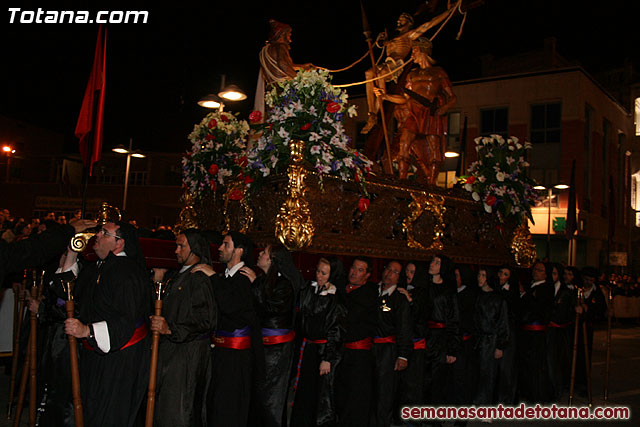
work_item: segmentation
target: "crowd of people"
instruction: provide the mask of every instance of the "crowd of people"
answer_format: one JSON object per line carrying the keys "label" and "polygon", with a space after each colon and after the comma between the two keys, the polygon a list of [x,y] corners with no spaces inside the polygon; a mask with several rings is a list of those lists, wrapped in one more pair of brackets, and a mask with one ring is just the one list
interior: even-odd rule
{"label": "crowd of people", "polygon": [[[528,271],[456,264],[440,253],[427,262],[387,260],[379,280],[371,281],[375,261],[356,255],[345,270],[340,257],[320,256],[313,279],[305,281],[287,249],[278,244],[265,246],[254,261],[254,246],[246,235],[231,231],[215,243],[224,271],[215,272],[210,251],[211,235],[188,229],[175,236],[178,270],[147,269],[138,240],[138,229],[126,222],[109,222],[99,228],[93,248],[98,260],[90,262],[50,240],[95,226],[94,222],[81,220],[57,227],[48,227],[34,244],[48,246],[35,257],[3,257],[4,269],[12,272],[40,262],[46,271],[42,298],[29,300],[29,309],[38,313],[40,324],[40,425],[74,425],[66,333],[81,341],[79,353],[82,400],[86,425],[137,426],[144,418],[152,331],[160,334],[156,395],[155,426],[175,426],[388,425],[400,421],[400,407],[419,405],[515,405],[518,401],[542,403],[555,402],[569,386],[575,321],[584,322],[588,334],[581,335],[575,381],[578,392],[585,392],[595,322],[604,317],[607,303],[597,283],[598,271],[537,262]],[[64,309],[65,283],[74,281],[75,317],[67,319]],[[152,303],[157,291],[162,293],[162,315],[153,314]],[[5,245],[6,254],[23,251],[26,241]],[[585,356],[584,336],[589,350]]]}

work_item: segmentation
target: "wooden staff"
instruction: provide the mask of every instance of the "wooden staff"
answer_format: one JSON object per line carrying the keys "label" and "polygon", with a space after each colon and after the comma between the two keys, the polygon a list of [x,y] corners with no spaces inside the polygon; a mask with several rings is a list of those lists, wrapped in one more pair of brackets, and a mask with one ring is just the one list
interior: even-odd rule
{"label": "wooden staff", "polygon": [[[37,313],[30,311],[30,339],[29,344],[31,348],[29,360],[30,379],[29,416],[29,427],[35,427],[36,411],[37,389]],[[33,285],[31,289],[31,297],[34,301],[38,300],[37,271],[33,270]]]}
{"label": "wooden staff", "polygon": [[18,367],[19,348],[20,342],[20,336],[22,324],[22,320],[24,316],[24,291],[28,278],[28,272],[25,268],[24,273],[23,282],[18,287],[17,295],[14,295],[14,329],[13,340],[12,363],[11,379],[7,409],[7,419],[11,419],[11,414],[15,392],[16,378]]}
{"label": "wooden staff", "polygon": [[[145,427],[152,427],[153,425],[157,376],[158,353],[159,341],[159,331],[153,331],[152,336],[152,351],[149,378],[147,404]],[[161,295],[163,282],[157,282],[156,297],[154,308],[156,308],[154,312],[155,316],[161,316],[162,312],[162,302]]]}
{"label": "wooden staff", "polygon": [[609,381],[610,371],[611,349],[611,329],[612,325],[613,303],[613,294],[612,292],[613,288],[612,286],[609,287],[608,302],[608,319],[607,342],[606,364],[605,375],[604,396],[604,400],[605,406],[608,401]]}
{"label": "wooden staff", "polygon": [[587,320],[585,315],[583,323],[583,335],[584,341],[585,361],[586,377],[587,383],[587,387],[588,401],[589,407],[592,407],[592,400],[591,377],[591,371],[589,351],[588,347],[588,343]]}
{"label": "wooden staff", "polygon": [[[572,356],[571,374],[568,405],[572,406],[574,394],[576,373],[577,357],[578,344],[579,334],[579,328],[581,313],[576,311],[574,331],[573,347]],[[582,298],[582,289],[578,289],[578,304],[581,304]]]}
{"label": "wooden staff", "polygon": [[[69,335],[68,336],[72,382],[72,389],[75,423],[76,427],[83,427],[83,412],[81,396],[80,379],[78,364],[77,345],[76,337]],[[66,282],[67,301],[65,303],[67,318],[73,318],[75,310],[72,292],[73,282]]]}
{"label": "wooden staff", "polygon": [[20,420],[25,398],[27,381],[28,373],[30,369],[30,358],[31,348],[30,344],[31,340],[31,335],[28,342],[25,359],[21,376],[17,403],[13,427],[18,427],[20,423]]}

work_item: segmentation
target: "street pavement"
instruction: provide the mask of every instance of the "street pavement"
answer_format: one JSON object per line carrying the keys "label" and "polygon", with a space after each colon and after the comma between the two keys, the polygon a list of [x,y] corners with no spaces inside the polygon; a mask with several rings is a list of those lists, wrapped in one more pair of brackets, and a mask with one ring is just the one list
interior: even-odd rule
{"label": "street pavement", "polygon": [[[548,421],[494,421],[491,425],[499,427],[515,425],[528,426],[550,425],[559,422],[564,425],[609,427],[610,426],[640,426],[640,327],[637,323],[629,324],[622,324],[616,323],[612,331],[611,361],[608,406],[628,406],[631,410],[631,419],[626,421],[591,421],[585,420],[563,421],[552,420]],[[595,332],[594,338],[592,384],[593,384],[593,406],[604,406],[603,394],[606,360],[606,329],[600,329]],[[5,411],[0,413],[0,427],[12,426],[13,422],[6,419],[6,405],[10,382],[10,368],[5,372],[0,371],[0,407]],[[577,395],[574,399],[574,406],[587,406],[587,398]],[[28,419],[27,415],[28,405],[27,404],[19,425],[28,426]],[[566,406],[568,401],[568,394],[555,404]],[[469,422],[469,426],[488,425],[477,421]],[[454,422],[448,421],[443,425],[451,426]]]}

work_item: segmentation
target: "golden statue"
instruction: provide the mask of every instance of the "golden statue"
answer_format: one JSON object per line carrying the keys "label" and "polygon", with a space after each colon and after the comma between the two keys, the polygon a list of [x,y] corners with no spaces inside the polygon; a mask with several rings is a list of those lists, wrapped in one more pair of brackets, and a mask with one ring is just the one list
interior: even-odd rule
{"label": "golden statue", "polygon": [[455,104],[456,100],[450,81],[445,71],[440,67],[434,66],[435,62],[431,57],[431,42],[427,39],[421,38],[414,43],[412,50],[412,59],[420,66],[409,72],[402,95],[385,94],[384,90],[376,88],[375,92],[380,98],[397,104],[394,113],[400,132],[400,138],[397,157],[400,180],[406,178],[408,174],[410,163],[410,154],[416,158],[418,166],[426,177],[427,183],[435,186],[440,167],[443,161],[446,144],[445,135],[447,128],[446,113]]}

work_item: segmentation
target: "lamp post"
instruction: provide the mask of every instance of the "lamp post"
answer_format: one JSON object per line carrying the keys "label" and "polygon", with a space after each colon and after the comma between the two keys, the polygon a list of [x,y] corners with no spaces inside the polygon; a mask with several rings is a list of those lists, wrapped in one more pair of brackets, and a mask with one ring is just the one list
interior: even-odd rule
{"label": "lamp post", "polygon": [[133,151],[132,146],[132,138],[130,138],[128,150],[121,145],[112,149],[115,152],[121,154],[127,154],[126,163],[125,177],[124,190],[122,210],[126,210],[126,206],[128,189],[131,157],[141,158],[145,158],[147,156],[137,151]]}
{"label": "lamp post", "polygon": [[11,147],[11,146],[7,145],[3,145],[2,150],[2,152],[6,154],[7,157],[6,174],[5,182],[9,183],[10,177],[10,168],[11,154],[14,154],[16,150]]}
{"label": "lamp post", "polygon": [[547,196],[548,214],[547,235],[546,250],[546,258],[551,262],[550,234],[551,228],[551,200],[553,196],[553,188],[560,190],[564,190],[570,188],[567,184],[558,184],[551,187],[552,186],[547,187],[539,185],[534,187],[534,189],[539,190],[548,190]]}
{"label": "lamp post", "polygon": [[225,85],[226,76],[222,75],[220,90],[218,94],[210,94],[200,99],[197,104],[205,108],[214,109],[218,109],[221,113],[225,107],[224,101],[241,101],[247,99],[247,95],[236,85]]}

